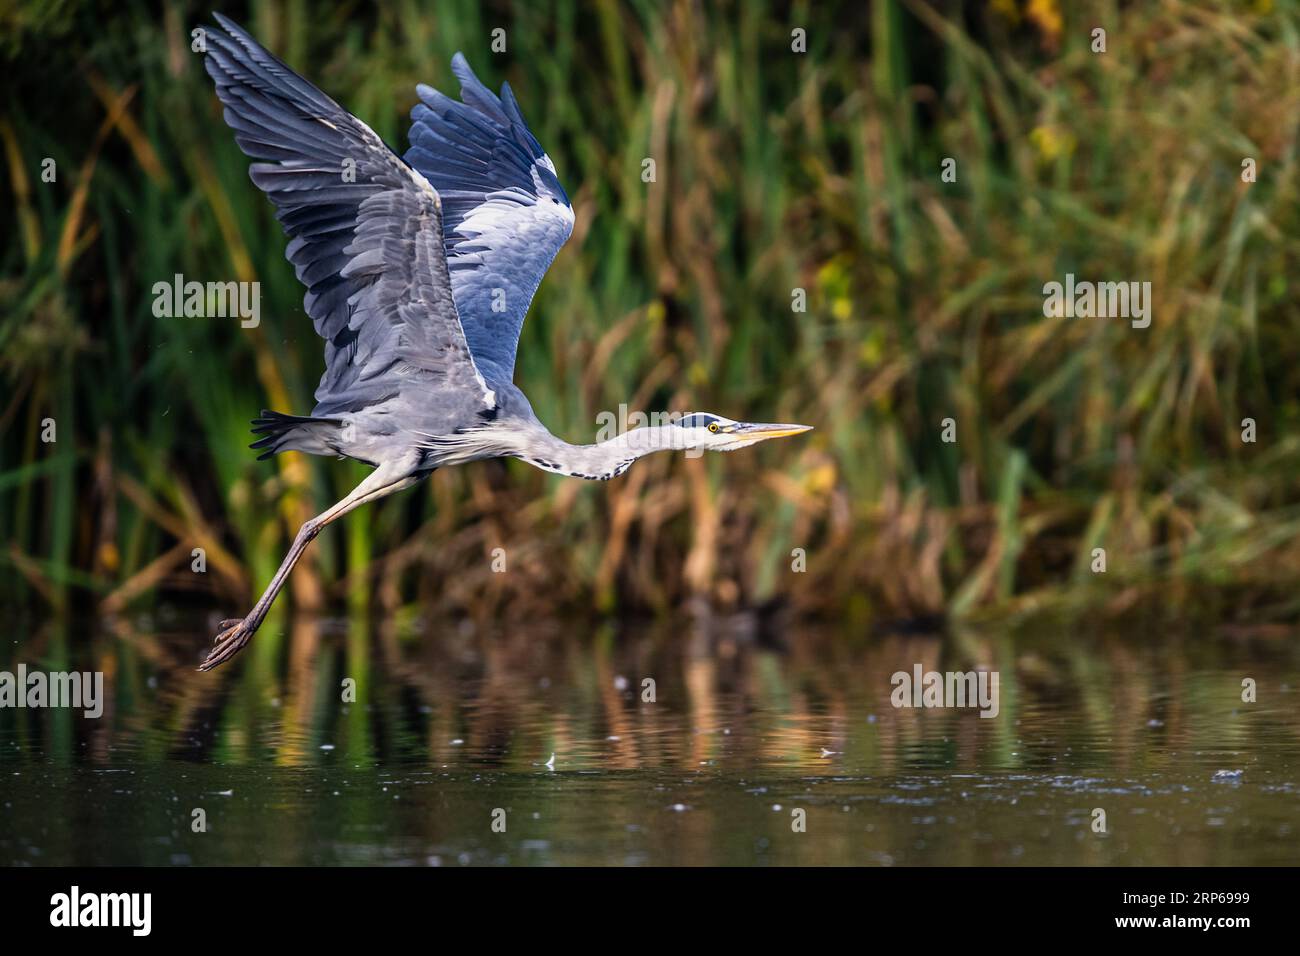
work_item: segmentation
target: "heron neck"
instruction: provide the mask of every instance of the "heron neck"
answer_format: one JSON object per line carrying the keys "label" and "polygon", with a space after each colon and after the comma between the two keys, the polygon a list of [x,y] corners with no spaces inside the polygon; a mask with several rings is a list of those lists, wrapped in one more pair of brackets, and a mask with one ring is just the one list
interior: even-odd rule
{"label": "heron neck", "polygon": [[631,430],[594,444],[574,445],[547,433],[548,440],[535,453],[518,455],[524,460],[544,470],[589,480],[607,480],[622,474],[639,458],[654,451],[671,450],[685,445],[674,442],[680,429],[649,426]]}

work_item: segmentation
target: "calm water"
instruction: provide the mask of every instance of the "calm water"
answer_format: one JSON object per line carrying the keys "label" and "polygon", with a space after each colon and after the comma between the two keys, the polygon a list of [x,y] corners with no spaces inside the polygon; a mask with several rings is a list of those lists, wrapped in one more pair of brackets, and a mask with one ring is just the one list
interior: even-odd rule
{"label": "calm water", "polygon": [[[1300,859],[1300,658],[1293,632],[1202,627],[1118,633],[1096,626],[1056,624],[935,636],[853,634],[794,629],[772,641],[747,638],[743,628],[545,626],[531,632],[483,633],[469,624],[369,630],[339,621],[273,621],[235,665],[208,676],[192,670],[212,628],[205,618],[117,623],[112,629],[36,623],[0,649],[0,669],[102,670],[107,704],[100,720],[64,710],[0,710],[0,864],[577,864],[1296,864]],[[983,720],[975,710],[895,709],[890,676],[918,665],[942,672],[984,667],[999,672],[999,715]],[[1242,679],[1258,681],[1258,702],[1241,702]],[[1094,809],[1105,810],[1107,833],[1093,832]],[[205,811],[207,832],[193,832],[194,809]],[[356,702],[343,702],[344,679],[355,682]],[[644,679],[654,679],[654,702],[642,701]],[[805,833],[792,828],[803,810]]]}

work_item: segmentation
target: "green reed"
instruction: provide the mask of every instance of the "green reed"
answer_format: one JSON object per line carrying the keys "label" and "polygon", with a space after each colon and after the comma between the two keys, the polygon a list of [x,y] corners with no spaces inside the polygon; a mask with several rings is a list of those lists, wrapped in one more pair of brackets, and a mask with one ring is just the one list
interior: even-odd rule
{"label": "green reed", "polygon": [[[513,463],[474,465],[331,528],[292,585],[296,603],[500,616],[563,608],[668,610],[695,594],[724,609],[783,597],[804,612],[959,616],[1048,604],[1247,603],[1281,616],[1298,611],[1289,583],[1300,565],[1295,307],[1297,22],[1293,3],[1150,5],[992,3],[958,17],[942,3],[792,4],[777,17],[744,3],[426,4],[397,0],[368,9],[265,2],[226,11],[400,149],[417,81],[454,91],[447,60],[460,48],[490,86],[508,79],[576,205],[578,228],[540,289],[522,340],[516,377],[547,424],[570,440],[591,440],[600,411],[707,408],[738,417],[816,424],[810,437],[697,461],[653,456],[611,485],[578,485]],[[262,407],[307,411],[322,359],[269,205],[253,187],[189,39],[197,17],[187,4],[65,7],[23,2],[4,15],[6,91],[0,101],[5,237],[0,267],[0,601],[24,604],[134,606],[198,591],[233,614],[270,575],[301,520],[355,484],[359,468],[289,455],[258,464],[247,423]],[[192,279],[260,281],[262,325],[242,330],[237,320],[155,318],[151,287],[179,272]],[[1070,273],[1088,280],[1151,280],[1154,322],[1043,318],[1042,285]],[[1108,24],[1108,52],[1088,49],[1094,23]],[[490,550],[505,546],[511,574],[491,574]],[[207,550],[207,576],[190,572],[190,550]],[[807,29],[807,54],[790,52],[792,27]],[[495,26],[507,29],[507,53],[489,51]],[[1241,182],[1242,158],[1257,160],[1258,182]],[[1096,547],[1108,552],[1107,576],[1090,571]],[[1240,441],[1245,417],[1257,421],[1258,443]],[[45,418],[57,421],[58,443],[40,441]],[[944,158],[957,159],[957,182],[939,178]],[[807,572],[791,571],[793,548],[806,549]],[[807,290],[807,312],[791,311],[793,289]],[[942,419],[956,420],[957,443],[941,440]],[[41,182],[43,159],[56,161],[57,182]],[[656,160],[656,182],[640,178],[644,158]]]}

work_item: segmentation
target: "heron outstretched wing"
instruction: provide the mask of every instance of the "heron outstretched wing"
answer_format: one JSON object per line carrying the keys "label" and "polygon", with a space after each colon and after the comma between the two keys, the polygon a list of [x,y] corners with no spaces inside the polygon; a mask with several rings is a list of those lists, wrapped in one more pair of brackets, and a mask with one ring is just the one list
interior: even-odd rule
{"label": "heron outstretched wing", "polygon": [[426,177],[443,199],[443,231],[454,297],[471,351],[481,368],[490,366],[507,380],[512,378],[519,335],[531,300],[553,258],[572,232],[575,214],[550,161],[530,131],[507,82],[499,98],[476,78],[462,54],[456,53],[451,66],[461,84],[461,103],[423,84],[416,88],[421,101],[412,111],[411,147],[403,157]]}
{"label": "heron outstretched wing", "polygon": [[410,386],[450,387],[478,393],[489,407],[494,400],[475,364],[455,306],[442,239],[441,199],[428,180],[393,153],[371,129],[275,57],[226,17],[214,15],[226,32],[209,31],[205,63],[241,150],[251,158],[250,177],[271,199],[290,242],[285,252],[308,291],[303,304],[325,342],[326,369],[316,392],[317,414],[348,410]]}

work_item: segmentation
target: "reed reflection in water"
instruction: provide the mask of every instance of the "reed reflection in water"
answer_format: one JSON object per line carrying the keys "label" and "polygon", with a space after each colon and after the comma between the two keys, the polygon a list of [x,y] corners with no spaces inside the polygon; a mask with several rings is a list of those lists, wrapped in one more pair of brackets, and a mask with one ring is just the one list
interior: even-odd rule
{"label": "reed reflection in water", "polygon": [[[1290,634],[1198,627],[1191,643],[1180,629],[1126,636],[1062,622],[984,632],[865,635],[795,628],[773,633],[742,626],[539,623],[535,629],[488,633],[463,623],[416,628],[292,616],[276,638],[255,644],[241,665],[207,676],[193,671],[209,621],[117,622],[84,639],[84,628],[52,622],[37,625],[0,655],[0,666],[104,671],[107,701],[99,721],[67,710],[0,710],[0,860],[6,863],[478,863],[1103,864],[1294,863],[1300,787],[1296,652]],[[976,710],[894,708],[890,675],[919,666],[928,672],[986,668],[1000,674],[999,716],[982,720]],[[1258,680],[1259,701],[1242,703],[1241,681]],[[1095,809],[1106,811],[1107,833],[1092,831]],[[194,809],[205,811],[207,832],[193,833]],[[505,833],[492,830],[493,811],[504,809]]]}

